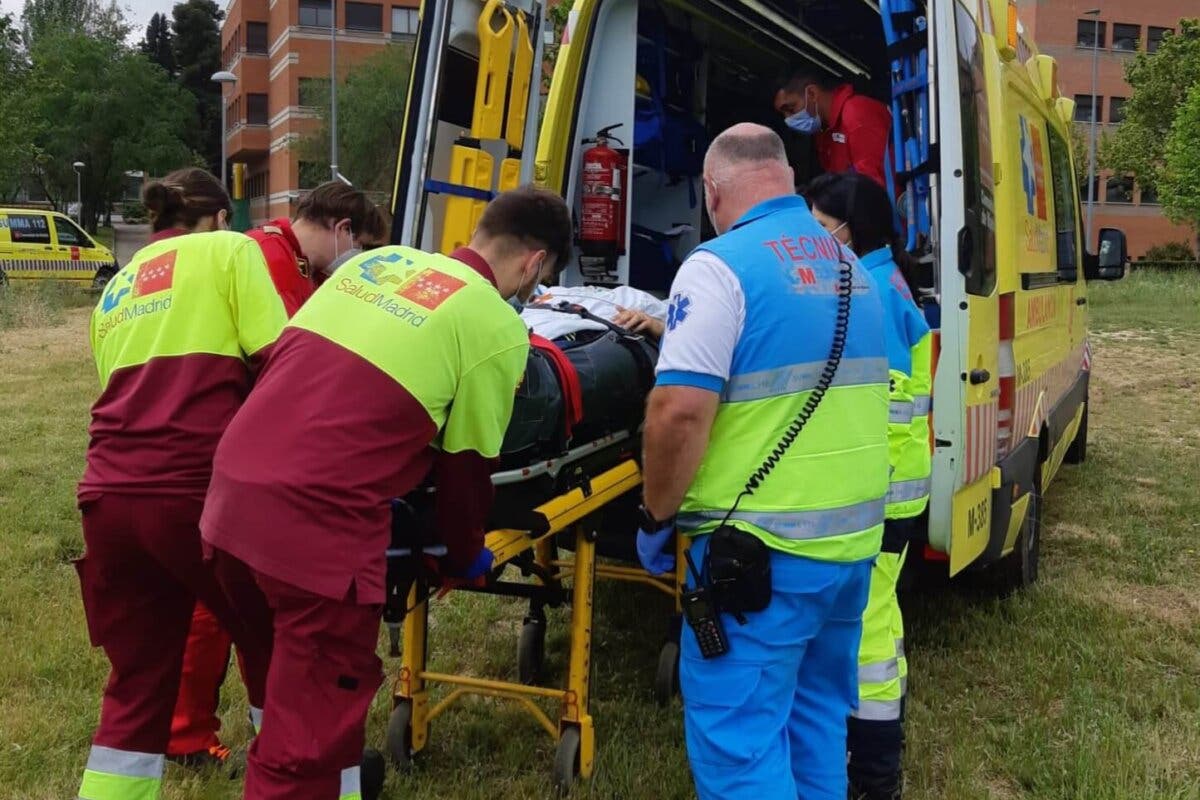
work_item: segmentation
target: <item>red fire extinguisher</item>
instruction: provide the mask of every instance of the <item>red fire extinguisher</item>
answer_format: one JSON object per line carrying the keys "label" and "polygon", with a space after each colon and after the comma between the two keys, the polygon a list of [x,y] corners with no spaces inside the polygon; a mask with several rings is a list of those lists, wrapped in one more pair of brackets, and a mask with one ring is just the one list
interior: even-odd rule
{"label": "red fire extinguisher", "polygon": [[580,219],[580,252],[586,257],[600,257],[615,262],[616,257],[624,252],[626,201],[625,183],[628,165],[628,154],[609,147],[610,140],[622,145],[622,141],[611,134],[612,130],[622,126],[618,124],[601,129],[594,138],[584,140],[583,145],[593,145],[582,155],[582,197]]}

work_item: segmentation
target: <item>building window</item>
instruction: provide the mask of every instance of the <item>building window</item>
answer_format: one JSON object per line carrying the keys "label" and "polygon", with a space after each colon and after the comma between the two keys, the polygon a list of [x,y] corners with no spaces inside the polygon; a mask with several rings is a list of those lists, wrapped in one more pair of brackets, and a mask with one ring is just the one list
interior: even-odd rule
{"label": "building window", "polygon": [[1112,124],[1118,124],[1124,120],[1124,108],[1128,98],[1118,97],[1112,97],[1110,100],[1110,107],[1108,121]]}
{"label": "building window", "polygon": [[226,120],[226,131],[228,132],[237,128],[241,123],[241,97],[237,96],[227,105]]}
{"label": "building window", "polygon": [[1113,204],[1131,204],[1133,200],[1134,182],[1132,177],[1128,176],[1113,176],[1108,179],[1105,198],[1106,203]]}
{"label": "building window", "polygon": [[298,105],[308,107],[323,107],[329,103],[329,82],[327,78],[300,78],[298,84]]}
{"label": "building window", "polygon": [[391,27],[391,34],[393,38],[402,38],[414,36],[417,32],[419,18],[417,9],[393,7],[391,11],[392,18]]}
{"label": "building window", "polygon": [[1074,99],[1076,104],[1074,120],[1078,122],[1091,122],[1094,120],[1099,121],[1099,114],[1094,115],[1094,111],[1103,107],[1103,96],[1097,96],[1095,110],[1093,107],[1093,96],[1089,94],[1085,95],[1075,95]]}
{"label": "building window", "polygon": [[250,198],[257,198],[265,196],[266,192],[268,176],[268,172],[263,172],[249,177],[246,181],[246,196]]}
{"label": "building window", "polygon": [[1139,184],[1140,190],[1140,203],[1143,205],[1159,205],[1159,201],[1156,187],[1152,185],[1147,185]]}
{"label": "building window", "polygon": [[300,161],[299,164],[299,189],[314,189],[327,179],[329,172],[329,166],[320,163]]}
{"label": "building window", "polygon": [[1095,48],[1103,49],[1106,45],[1107,23],[1091,19],[1079,19],[1077,23],[1077,47],[1090,49]]}
{"label": "building window", "polygon": [[1081,181],[1080,190],[1080,197],[1081,203],[1087,203],[1090,199],[1095,203],[1100,203],[1104,196],[1104,179],[1098,175],[1092,182],[1092,193],[1089,194],[1086,183],[1086,179]]}
{"label": "building window", "polygon": [[268,124],[268,96],[265,94],[247,94],[247,124],[254,125],[264,125]]}
{"label": "building window", "polygon": [[299,26],[330,28],[333,20],[330,0],[299,0],[298,22]]}
{"label": "building window", "polygon": [[1137,25],[1117,23],[1113,25],[1113,36],[1112,49],[1117,51],[1136,52],[1139,48],[1141,37],[1141,28]]}
{"label": "building window", "polygon": [[1147,51],[1151,53],[1156,52],[1162,42],[1166,37],[1174,32],[1172,28],[1150,26],[1147,30]]}
{"label": "building window", "polygon": [[357,2],[345,2],[345,27],[348,29],[368,31],[382,31],[382,15],[383,9],[381,5]]}
{"label": "building window", "polygon": [[246,26],[246,51],[249,53],[266,54],[268,51],[268,28],[267,23],[259,22],[248,22]]}

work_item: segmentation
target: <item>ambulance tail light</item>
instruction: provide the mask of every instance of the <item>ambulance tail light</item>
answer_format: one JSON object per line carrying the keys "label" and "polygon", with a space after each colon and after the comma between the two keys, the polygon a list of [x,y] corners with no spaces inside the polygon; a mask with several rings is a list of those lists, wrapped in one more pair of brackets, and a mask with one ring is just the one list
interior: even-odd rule
{"label": "ambulance tail light", "polygon": [[1014,441],[1016,382],[1016,374],[1014,350],[1015,318],[1015,294],[1010,293],[999,296],[999,388],[1000,392],[996,431],[997,441],[997,456],[1001,460],[1008,455]]}

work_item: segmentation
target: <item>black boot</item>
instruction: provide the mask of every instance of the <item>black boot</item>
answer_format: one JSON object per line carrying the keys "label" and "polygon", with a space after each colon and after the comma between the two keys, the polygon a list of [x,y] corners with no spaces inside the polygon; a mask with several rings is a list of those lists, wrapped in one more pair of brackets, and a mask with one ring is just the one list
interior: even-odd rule
{"label": "black boot", "polygon": [[903,787],[901,761],[904,743],[903,720],[879,721],[860,720],[852,717],[848,720],[847,745],[849,757],[848,771],[851,800],[900,800]]}
{"label": "black boot", "polygon": [[383,755],[378,751],[368,747],[364,752],[360,768],[360,792],[362,800],[377,800],[382,790],[386,775],[386,765]]}

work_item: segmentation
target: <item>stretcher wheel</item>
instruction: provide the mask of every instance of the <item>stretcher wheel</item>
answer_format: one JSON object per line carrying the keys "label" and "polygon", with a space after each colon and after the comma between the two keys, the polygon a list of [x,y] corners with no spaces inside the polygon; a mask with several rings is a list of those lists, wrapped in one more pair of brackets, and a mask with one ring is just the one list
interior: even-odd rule
{"label": "stretcher wheel", "polygon": [[561,732],[556,752],[553,770],[553,782],[556,789],[562,794],[566,794],[574,783],[579,774],[580,763],[581,738],[579,729],[572,727],[567,727]]}
{"label": "stretcher wheel", "polygon": [[535,685],[541,676],[544,663],[546,626],[545,621],[527,620],[521,631],[518,644],[518,676],[520,683],[527,685]]}
{"label": "stretcher wheel", "polygon": [[680,648],[678,643],[674,641],[667,641],[660,650],[655,678],[654,691],[656,701],[661,707],[669,704],[679,691],[679,685],[678,681]]}
{"label": "stretcher wheel", "polygon": [[400,700],[390,714],[386,737],[386,743],[388,754],[396,770],[406,770],[412,766],[412,730],[411,726],[412,712],[412,704],[410,700]]}

